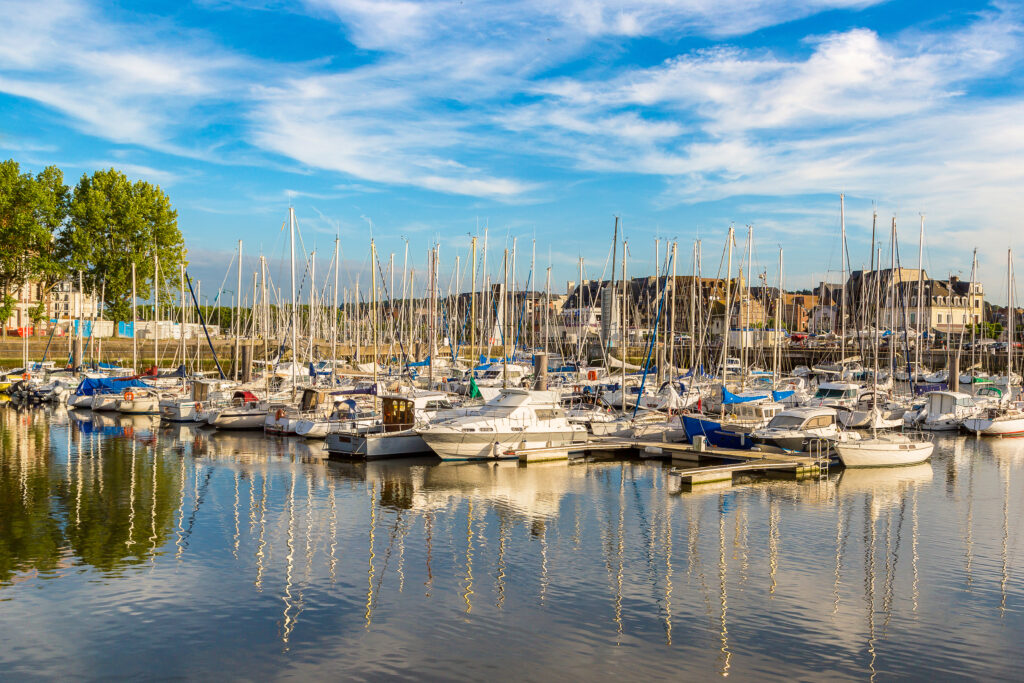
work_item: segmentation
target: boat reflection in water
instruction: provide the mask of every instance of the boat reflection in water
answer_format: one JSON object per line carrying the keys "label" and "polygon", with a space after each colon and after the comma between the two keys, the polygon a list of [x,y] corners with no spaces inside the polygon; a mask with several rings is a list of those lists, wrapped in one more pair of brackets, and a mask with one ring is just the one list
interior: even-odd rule
{"label": "boat reflection in water", "polygon": [[853,471],[803,481],[767,480],[672,495],[667,467],[654,462],[610,458],[570,463],[440,462],[436,458],[334,463],[303,439],[214,431],[186,423],[161,426],[151,418],[0,408],[0,595],[7,647],[0,650],[0,667],[11,676],[71,678],[87,659],[94,677],[132,673],[180,677],[217,675],[230,662],[234,676],[329,675],[340,665],[357,677],[485,677],[502,670],[527,679],[553,676],[668,677],[691,671],[696,677],[793,678],[939,675],[952,669],[972,678],[1013,677],[1020,659],[1014,634],[1024,632],[1013,523],[1022,502],[1016,484],[1024,459],[1016,444],[941,436],[931,463],[905,468]]}

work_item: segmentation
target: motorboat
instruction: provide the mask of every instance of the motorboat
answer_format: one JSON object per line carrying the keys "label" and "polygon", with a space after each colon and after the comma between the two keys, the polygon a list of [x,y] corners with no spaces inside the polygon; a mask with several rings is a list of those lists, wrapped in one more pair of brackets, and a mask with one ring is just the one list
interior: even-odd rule
{"label": "motorboat", "polygon": [[474,414],[439,421],[416,429],[428,446],[444,460],[483,459],[514,457],[507,452],[514,449],[566,446],[586,441],[586,430],[582,425],[569,423],[556,392],[509,388],[502,390],[499,396],[480,407]]}
{"label": "motorboat", "polygon": [[753,431],[749,434],[755,443],[778,448],[788,451],[811,451],[811,442],[816,440],[837,441],[843,438],[837,424],[837,411],[830,407],[798,407],[783,411],[774,417],[767,426]]}
{"label": "motorboat", "polygon": [[855,406],[860,395],[861,388],[859,384],[843,382],[820,382],[814,396],[804,401],[803,406],[843,408],[851,408]]}
{"label": "motorboat", "polygon": [[368,426],[359,426],[351,430],[333,432],[327,435],[326,448],[330,456],[371,460],[412,456],[432,452],[415,428],[417,424],[425,425],[432,419],[447,416],[453,417],[460,411],[452,404],[445,393],[428,391],[410,395],[386,395],[380,398],[381,408],[381,423]]}
{"label": "motorboat", "polygon": [[910,425],[915,424],[926,430],[933,431],[957,431],[964,420],[974,415],[977,411],[977,405],[973,397],[966,393],[946,391],[932,391],[925,394],[925,402],[923,407],[917,414],[909,413],[905,416],[905,424]]}

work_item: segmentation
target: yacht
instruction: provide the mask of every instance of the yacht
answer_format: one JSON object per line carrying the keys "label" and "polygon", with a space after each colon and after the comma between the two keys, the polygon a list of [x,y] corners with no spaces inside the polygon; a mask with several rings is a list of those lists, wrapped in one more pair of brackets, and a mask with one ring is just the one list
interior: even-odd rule
{"label": "yacht", "polygon": [[977,413],[977,406],[973,397],[966,393],[947,391],[932,391],[925,394],[925,404],[916,414],[908,411],[904,418],[906,425],[918,425],[923,429],[931,431],[955,431],[959,429],[962,422]]}
{"label": "yacht", "polygon": [[506,453],[511,449],[567,446],[585,441],[587,432],[583,425],[569,423],[556,392],[508,388],[502,390],[498,397],[484,404],[474,414],[439,421],[417,429],[426,444],[444,460],[484,459],[514,457]]}
{"label": "yacht", "polygon": [[811,441],[824,439],[830,442],[838,441],[844,436],[839,430],[837,423],[837,411],[832,407],[799,407],[783,411],[774,417],[766,427],[752,431],[750,435],[756,443],[775,447],[789,451],[811,451]]}
{"label": "yacht", "polygon": [[804,402],[803,406],[836,407],[852,408],[857,403],[860,392],[860,386],[854,383],[840,382],[821,382],[814,396]]}

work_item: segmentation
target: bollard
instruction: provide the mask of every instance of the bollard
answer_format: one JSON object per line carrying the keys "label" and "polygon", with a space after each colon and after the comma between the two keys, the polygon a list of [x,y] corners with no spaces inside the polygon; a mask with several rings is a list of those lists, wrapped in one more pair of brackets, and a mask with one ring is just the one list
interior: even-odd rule
{"label": "bollard", "polygon": [[539,353],[534,355],[534,369],[535,381],[534,390],[547,390],[548,357],[546,353]]}

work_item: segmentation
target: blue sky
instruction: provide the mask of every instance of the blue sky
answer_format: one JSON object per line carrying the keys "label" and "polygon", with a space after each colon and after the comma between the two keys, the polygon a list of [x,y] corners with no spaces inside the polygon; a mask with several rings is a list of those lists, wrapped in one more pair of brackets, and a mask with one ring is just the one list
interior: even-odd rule
{"label": "blue sky", "polygon": [[925,264],[932,275],[970,274],[970,250],[978,246],[988,295],[997,299],[1024,198],[1024,71],[1021,67],[1024,10],[1019,3],[877,2],[866,0],[449,1],[356,0],[170,2],[0,1],[0,153],[34,169],[53,162],[65,169],[70,184],[83,172],[111,165],[160,184],[173,199],[197,276],[219,285],[238,239],[245,241],[247,283],[259,252],[279,260],[286,245],[280,226],[294,204],[306,247],[328,255],[339,232],[349,283],[366,264],[371,227],[381,253],[402,262],[407,238],[411,259],[422,273],[430,243],[441,240],[443,269],[468,256],[469,237],[489,225],[490,273],[511,237],[520,244],[519,279],[525,281],[533,239],[541,276],[550,261],[556,290],[575,278],[581,255],[590,278],[600,276],[608,258],[614,214],[621,216],[630,245],[630,272],[653,273],[655,238],[680,240],[679,272],[689,270],[692,240],[704,239],[704,271],[716,273],[728,224],[754,227],[754,267],[774,282],[778,247],[785,249],[785,278],[790,287],[806,286],[839,269],[839,193],[844,191],[854,266],[866,262],[873,206],[884,232],[895,215],[905,264],[916,264],[918,216],[926,213]]}

